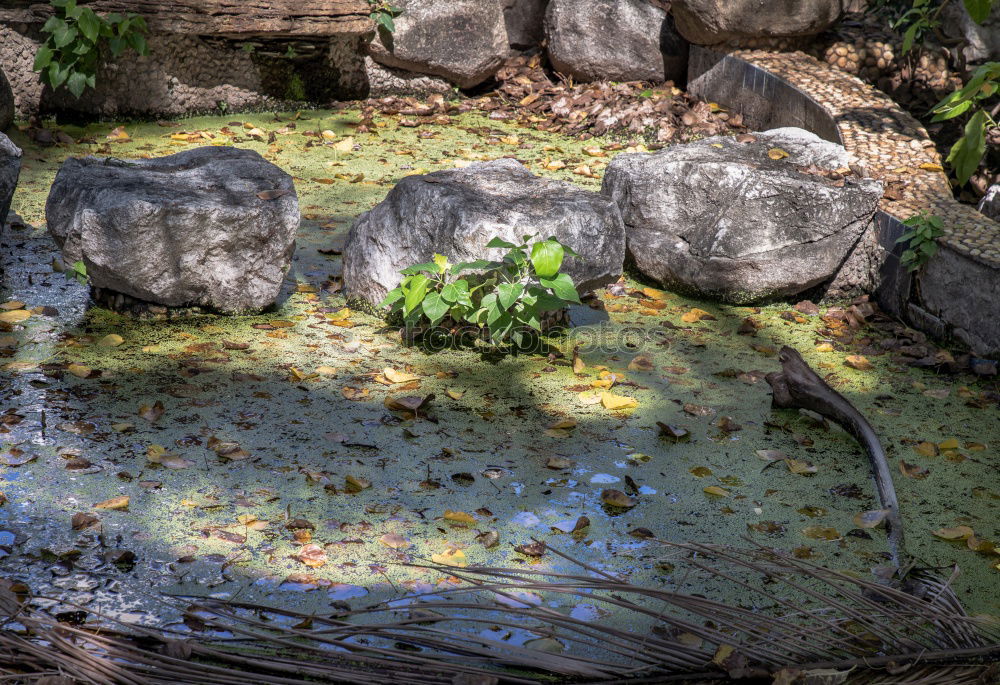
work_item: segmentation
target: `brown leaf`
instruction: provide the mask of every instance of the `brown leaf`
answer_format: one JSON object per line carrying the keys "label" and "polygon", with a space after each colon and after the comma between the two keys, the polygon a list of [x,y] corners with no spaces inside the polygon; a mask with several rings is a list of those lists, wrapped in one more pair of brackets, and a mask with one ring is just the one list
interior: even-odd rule
{"label": "brown leaf", "polygon": [[256,194],[259,199],[267,201],[276,199],[291,194],[293,191],[289,189],[271,189],[257,192]]}
{"label": "brown leaf", "polygon": [[111,498],[107,500],[94,504],[93,508],[97,509],[118,510],[127,510],[130,502],[130,497],[126,495]]}

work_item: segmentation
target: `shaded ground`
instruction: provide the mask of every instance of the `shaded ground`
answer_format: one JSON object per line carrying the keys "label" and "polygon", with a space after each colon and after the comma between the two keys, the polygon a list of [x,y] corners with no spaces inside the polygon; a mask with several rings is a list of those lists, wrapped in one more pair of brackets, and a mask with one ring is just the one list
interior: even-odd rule
{"label": "shaded ground", "polygon": [[[782,304],[763,308],[720,307],[653,290],[633,297],[645,284],[631,282],[598,295],[599,308],[572,312],[580,327],[554,345],[566,356],[485,358],[473,351],[426,352],[400,346],[398,334],[366,314],[343,311],[338,248],[353,217],[377,203],[401,176],[512,154],[540,173],[597,189],[602,165],[619,147],[598,139],[584,142],[528,131],[469,112],[440,125],[399,126],[406,117],[376,115],[367,133],[354,130],[360,113],[349,111],[184,120],[179,126],[125,125],[129,140],[108,143],[111,124],[65,131],[96,143],[41,148],[22,134],[13,138],[27,153],[14,208],[32,225],[43,226],[45,195],[60,161],[72,154],[162,155],[196,144],[223,142],[256,149],[295,176],[305,219],[280,309],[260,317],[137,322],[87,305],[87,289],[51,270],[55,250],[42,230],[25,227],[4,236],[4,299],[44,308],[2,334],[3,454],[2,465],[3,575],[24,580],[36,591],[132,617],[172,623],[148,590],[260,600],[305,608],[397,598],[449,582],[445,578],[394,564],[409,559],[563,568],[551,552],[535,559],[513,549],[537,537],[639,582],[692,587],[657,544],[627,534],[640,526],[665,539],[737,543],[746,535],[833,567],[863,572],[885,561],[884,532],[858,530],[852,517],[877,506],[865,456],[845,433],[794,413],[772,413],[763,373],[778,368],[774,348],[790,343],[873,421],[894,464],[908,463],[896,480],[912,552],[930,565],[960,564],[959,595],[973,612],[998,614],[996,555],[934,537],[936,528],[966,525],[987,541],[998,539],[1000,424],[995,383],[911,369],[877,350],[883,332],[853,331],[833,317],[803,315]],[[432,419],[409,420],[383,406],[387,397],[433,394]],[[613,394],[638,400],[637,408],[611,412],[590,396],[609,383],[614,373]],[[605,487],[630,492],[639,503],[627,511],[610,511],[599,500]],[[816,466],[814,475],[795,462],[768,464],[756,451],[773,449]],[[657,421],[685,428],[691,440],[676,444],[659,436]],[[844,359],[863,351],[872,368],[849,368]],[[418,379],[384,385],[386,367]],[[125,510],[96,509],[94,504],[128,496]],[[575,375],[569,357],[578,344],[587,368]],[[595,608],[561,606],[580,618],[598,618]],[[582,515],[591,523],[576,533],[555,532],[553,525],[571,529]],[[760,326],[751,336],[739,332],[748,316]],[[498,533],[497,546],[486,548],[486,531]],[[99,530],[78,516],[78,512],[98,517]]]}

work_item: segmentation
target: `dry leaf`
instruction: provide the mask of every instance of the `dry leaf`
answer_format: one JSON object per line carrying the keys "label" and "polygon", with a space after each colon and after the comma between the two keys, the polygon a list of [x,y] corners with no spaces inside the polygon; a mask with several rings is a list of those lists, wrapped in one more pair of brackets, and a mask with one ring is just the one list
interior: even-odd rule
{"label": "dry leaf", "polygon": [[125,510],[129,507],[130,497],[128,496],[119,496],[94,504],[93,508],[97,509],[118,510]]}
{"label": "dry leaf", "polygon": [[614,489],[606,489],[602,491],[600,498],[602,502],[608,506],[625,509],[631,508],[637,505],[638,501],[634,498],[627,495],[622,491]]}
{"label": "dry leaf", "polygon": [[777,161],[788,157],[789,153],[781,148],[775,147],[768,150],[767,154],[770,159]]}
{"label": "dry leaf", "polygon": [[312,568],[317,568],[323,566],[327,561],[327,555],[324,549],[318,545],[310,543],[303,546],[299,550],[293,557],[305,565]]}
{"label": "dry leaf", "polygon": [[604,391],[600,396],[600,400],[605,409],[614,411],[634,408],[638,406],[638,402],[636,399],[624,396],[616,395]]}

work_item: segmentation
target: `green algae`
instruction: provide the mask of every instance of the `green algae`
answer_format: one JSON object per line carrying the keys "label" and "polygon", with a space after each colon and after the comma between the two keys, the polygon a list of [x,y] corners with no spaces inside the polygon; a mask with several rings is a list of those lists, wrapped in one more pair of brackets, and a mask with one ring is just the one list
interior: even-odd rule
{"label": "green algae", "polygon": [[[778,369],[773,349],[793,345],[871,419],[895,465],[902,459],[930,470],[924,479],[896,477],[911,553],[930,566],[960,565],[959,596],[973,612],[998,613],[996,557],[934,538],[937,527],[969,524],[983,538],[997,540],[999,422],[995,405],[969,406],[986,383],[897,366],[886,356],[872,356],[871,371],[844,367],[849,348],[820,353],[817,317],[786,317],[787,305],[752,308],[721,306],[666,293],[662,309],[644,309],[636,299],[600,295],[609,312],[580,308],[571,313],[580,326],[551,344],[565,356],[485,357],[472,350],[428,351],[400,346],[398,333],[366,313],[339,314],[346,301],[328,287],[340,273],[339,247],[354,216],[376,204],[401,177],[485,158],[513,155],[539,173],[596,189],[600,182],[572,172],[596,160],[583,149],[595,145],[521,129],[474,114],[455,116],[449,125],[408,128],[395,117],[377,117],[370,133],[358,133],[359,111],[183,119],[177,127],[126,123],[129,141],[107,143],[108,123],[64,130],[88,143],[42,148],[15,134],[27,153],[14,207],[30,224],[43,225],[45,193],[65,156],[92,153],[129,157],[167,154],[197,144],[229,142],[258,151],[295,176],[304,218],[296,255],[277,311],[247,318],[202,317],[164,322],[138,321],[86,305],[86,289],[51,271],[54,248],[39,228],[16,231],[3,298],[59,309],[56,316],[36,315],[8,335],[16,342],[0,385],[6,405],[25,418],[3,435],[4,446],[38,453],[34,462],[2,468],[6,524],[19,540],[2,565],[35,586],[48,584],[42,550],[84,549],[89,556],[108,558],[93,534],[69,527],[75,511],[99,514],[106,544],[139,557],[134,571],[113,571],[116,593],[62,588],[69,599],[114,605],[121,614],[160,613],[148,589],[314,607],[395,597],[441,582],[441,576],[398,564],[461,549],[468,563],[564,569],[552,554],[533,560],[512,549],[537,537],[635,581],[706,589],[671,573],[671,553],[627,534],[640,525],[666,540],[742,544],[744,535],[838,568],[862,572],[886,562],[883,530],[857,531],[853,515],[878,507],[864,453],[846,433],[795,412],[772,412],[763,373]],[[300,548],[287,524],[299,518],[313,525],[312,542],[326,546],[327,564],[311,570],[293,557]],[[611,392],[638,400],[636,409],[616,413],[586,399],[604,369],[620,378]],[[406,418],[385,408],[385,398],[434,393],[432,420]],[[817,466],[808,477],[758,459],[757,450],[776,450]],[[628,511],[607,511],[600,498],[604,488],[631,489],[639,504]],[[384,368],[411,369],[420,387],[386,386],[376,380]],[[919,457],[912,445],[955,438],[960,447],[937,457]],[[149,462],[150,445],[193,462],[175,471]],[[692,438],[678,444],[660,437],[656,422],[684,427]],[[578,534],[553,533],[552,525],[584,515],[592,522]],[[230,460],[210,448],[213,440],[238,443],[245,456]],[[92,505],[125,494],[131,499],[127,511],[94,510]],[[94,473],[66,470],[67,456],[78,454],[101,469]],[[802,532],[813,525],[835,529],[836,540],[811,539]],[[384,534],[402,535],[413,546],[399,551],[379,542]],[[578,344],[587,369],[575,375],[567,359]],[[680,317],[695,306],[715,317],[689,324]],[[747,315],[762,324],[754,337],[738,334]],[[476,534],[496,530],[500,544],[485,549]],[[351,494],[346,477],[367,479],[372,487]],[[463,525],[446,518],[447,511],[468,513],[476,522]],[[96,371],[81,379],[65,369],[70,362]],[[197,130],[210,134],[196,143],[171,138]],[[733,601],[743,600],[739,589],[712,588]],[[568,468],[547,468],[550,456],[569,459]],[[109,333],[124,338],[116,347],[99,343]],[[158,402],[164,406],[160,418],[141,410]],[[720,418],[729,417],[739,430],[720,429]],[[302,131],[332,131],[329,142]],[[705,493],[710,485],[724,488],[725,498]],[[349,135],[357,147],[335,148]],[[570,419],[576,427],[551,428]]]}

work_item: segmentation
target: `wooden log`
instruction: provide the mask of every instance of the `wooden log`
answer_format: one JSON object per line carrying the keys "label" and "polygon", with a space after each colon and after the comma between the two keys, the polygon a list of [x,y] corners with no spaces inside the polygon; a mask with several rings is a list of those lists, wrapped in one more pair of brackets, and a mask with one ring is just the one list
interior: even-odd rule
{"label": "wooden log", "polygon": [[[350,34],[360,34],[373,30],[373,22],[369,19],[370,7],[366,0],[82,0],[79,4],[88,6],[98,13],[135,13],[145,18],[152,32],[233,37],[268,36],[295,37],[317,37]],[[0,22],[40,23],[52,14],[52,6],[35,1],[11,0],[0,9]]]}

